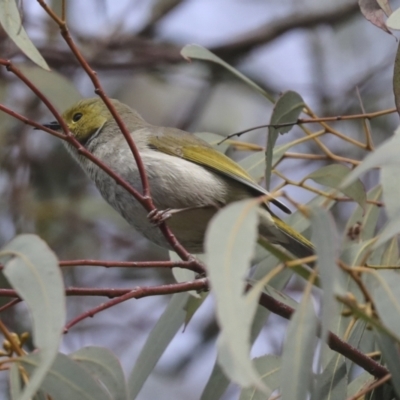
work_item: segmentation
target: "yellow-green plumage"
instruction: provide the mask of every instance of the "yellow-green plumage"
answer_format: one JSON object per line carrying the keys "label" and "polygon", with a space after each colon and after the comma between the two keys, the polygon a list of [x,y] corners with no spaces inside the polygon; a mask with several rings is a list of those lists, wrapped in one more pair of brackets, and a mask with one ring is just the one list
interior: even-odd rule
{"label": "yellow-green plumage", "polygon": [[[172,209],[181,210],[166,221],[179,240],[189,251],[196,253],[202,252],[204,235],[208,222],[219,209],[228,203],[269,193],[257,184],[243,168],[202,140],[191,134],[177,129],[153,126],[142,119],[137,112],[116,100],[111,100],[129,129],[142,158],[150,184],[151,195],[158,210]],[[99,98],[93,98],[80,101],[64,112],[63,116],[72,134],[90,151],[124,178],[136,189],[141,190],[141,182],[137,167],[126,141],[107,108]],[[158,228],[148,220],[147,213],[139,203],[103,171],[88,160],[77,153],[76,149],[67,144],[67,148],[75,157],[94,182],[105,199],[132,225],[146,237],[157,244],[169,248],[168,244]],[[298,257],[303,257],[313,254],[313,248],[310,242],[273,214],[266,203],[260,209],[259,233],[269,241],[281,245]],[[272,202],[285,211],[289,209],[275,198]],[[52,128],[57,128],[57,124],[52,123]]]}

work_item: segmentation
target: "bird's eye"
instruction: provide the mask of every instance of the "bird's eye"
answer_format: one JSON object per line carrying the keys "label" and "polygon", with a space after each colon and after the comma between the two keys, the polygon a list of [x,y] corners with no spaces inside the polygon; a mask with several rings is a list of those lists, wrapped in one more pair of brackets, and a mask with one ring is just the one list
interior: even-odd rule
{"label": "bird's eye", "polygon": [[73,116],[72,120],[75,122],[79,121],[82,116],[82,113],[75,113]]}

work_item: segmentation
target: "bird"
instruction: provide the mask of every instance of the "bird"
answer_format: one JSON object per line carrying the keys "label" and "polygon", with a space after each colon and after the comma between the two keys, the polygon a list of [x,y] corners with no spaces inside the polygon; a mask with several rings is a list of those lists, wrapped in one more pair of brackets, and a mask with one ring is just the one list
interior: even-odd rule
{"label": "bird", "polygon": [[[129,131],[140,154],[148,178],[152,200],[163,222],[165,216],[167,224],[178,240],[190,253],[199,254],[204,252],[205,232],[212,217],[223,207],[237,201],[270,194],[250,176],[240,165],[193,134],[176,128],[155,126],[145,121],[136,110],[115,99],[110,99]],[[141,191],[142,185],[138,167],[128,144],[107,106],[99,97],[81,99],[61,114],[70,132],[80,144],[124,179],[136,190]],[[170,244],[162,233],[154,219],[136,199],[103,170],[83,155],[69,141],[64,141],[65,146],[94,183],[102,196],[125,220],[150,241],[164,248],[171,249]],[[273,198],[259,206],[259,235],[271,243],[280,245],[299,259],[315,254],[312,243],[274,214],[270,207],[270,202],[285,212],[290,214],[290,209],[283,203]],[[42,126],[58,131],[62,130],[59,122],[55,121]]]}

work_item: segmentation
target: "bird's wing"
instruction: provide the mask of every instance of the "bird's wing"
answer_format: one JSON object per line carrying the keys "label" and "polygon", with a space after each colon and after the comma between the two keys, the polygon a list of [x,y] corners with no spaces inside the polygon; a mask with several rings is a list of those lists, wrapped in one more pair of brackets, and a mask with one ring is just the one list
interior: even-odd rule
{"label": "bird's wing", "polygon": [[[206,142],[191,134],[177,129],[167,128],[156,128],[153,135],[149,138],[149,144],[154,149],[167,154],[179,157],[192,162],[203,166],[219,174],[223,175],[243,184],[250,188],[257,194],[261,195],[270,194],[264,188],[257,184],[247,172],[239,165],[228,157],[216,150]],[[275,199],[269,200],[286,213],[291,213],[290,209],[284,204]]]}

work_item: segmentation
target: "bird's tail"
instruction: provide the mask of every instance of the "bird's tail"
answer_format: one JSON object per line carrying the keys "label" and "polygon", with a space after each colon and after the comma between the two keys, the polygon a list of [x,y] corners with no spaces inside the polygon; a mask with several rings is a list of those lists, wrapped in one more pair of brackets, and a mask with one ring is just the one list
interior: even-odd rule
{"label": "bird's tail", "polygon": [[283,247],[295,256],[299,258],[303,258],[311,256],[315,254],[314,247],[311,242],[283,221],[274,215],[268,210],[264,209],[260,209],[259,234],[265,239],[272,243],[281,245]]}

